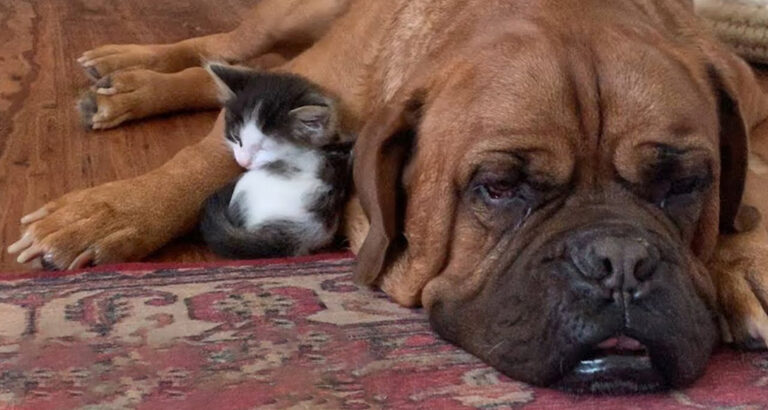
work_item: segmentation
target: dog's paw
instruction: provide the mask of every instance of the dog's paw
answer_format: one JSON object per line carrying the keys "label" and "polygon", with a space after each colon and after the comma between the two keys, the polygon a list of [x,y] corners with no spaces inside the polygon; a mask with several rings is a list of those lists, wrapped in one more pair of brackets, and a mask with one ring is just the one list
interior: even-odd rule
{"label": "dog's paw", "polygon": [[721,310],[721,327],[724,341],[746,349],[765,349],[768,345],[768,279],[768,245],[750,238],[739,238],[739,234],[729,238],[725,237],[721,239],[717,252],[711,264],[712,271]]}
{"label": "dog's paw", "polygon": [[72,192],[26,216],[21,221],[25,228],[21,239],[8,247],[8,253],[18,254],[17,260],[20,264],[39,260],[45,268],[54,270],[82,268],[91,265],[138,259],[147,255],[157,248],[166,239],[157,237],[146,224],[140,223],[148,219],[142,214],[147,212],[146,207],[136,206],[137,202],[126,199],[124,194],[132,189],[131,180],[127,180],[104,185],[94,188]]}
{"label": "dog's paw", "polygon": [[145,45],[126,44],[122,45],[105,45],[86,52],[76,60],[83,68],[88,76],[94,80],[98,80],[112,73],[130,68],[142,68],[160,72],[174,72],[194,64],[193,59],[181,46],[171,45]]}
{"label": "dog's paw", "polygon": [[165,74],[155,72],[149,70],[138,69],[118,72],[101,78],[93,87],[82,95],[77,105],[83,125],[88,129],[99,130],[112,128],[130,120],[142,118],[153,114],[153,109],[156,105],[156,93],[162,89],[162,78]]}

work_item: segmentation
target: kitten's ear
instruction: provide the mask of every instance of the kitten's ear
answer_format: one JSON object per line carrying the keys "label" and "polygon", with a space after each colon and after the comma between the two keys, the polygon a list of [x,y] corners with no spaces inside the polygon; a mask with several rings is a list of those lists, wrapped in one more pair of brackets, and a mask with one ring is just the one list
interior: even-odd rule
{"label": "kitten's ear", "polygon": [[336,135],[336,117],[334,109],[325,105],[307,105],[289,111],[290,124],[292,132],[295,137],[312,145],[319,146],[325,145],[333,142]]}
{"label": "kitten's ear", "polygon": [[225,103],[233,98],[237,92],[241,91],[245,86],[249,79],[253,77],[254,71],[246,68],[233,66],[220,63],[208,63],[204,66],[214,80],[219,91],[219,98],[220,102]]}

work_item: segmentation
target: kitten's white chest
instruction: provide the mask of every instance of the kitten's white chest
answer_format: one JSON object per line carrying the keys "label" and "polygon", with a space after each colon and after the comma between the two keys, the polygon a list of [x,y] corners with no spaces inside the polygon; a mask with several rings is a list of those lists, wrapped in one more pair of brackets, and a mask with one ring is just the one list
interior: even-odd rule
{"label": "kitten's white chest", "polygon": [[289,166],[299,170],[289,176],[275,175],[262,167],[246,172],[237,183],[233,193],[231,205],[237,203],[243,217],[246,228],[251,229],[266,221],[271,221],[283,219],[310,223],[313,218],[309,210],[315,195],[322,189],[326,189],[324,182],[317,177],[321,159],[316,152],[307,152],[290,159],[282,158]]}

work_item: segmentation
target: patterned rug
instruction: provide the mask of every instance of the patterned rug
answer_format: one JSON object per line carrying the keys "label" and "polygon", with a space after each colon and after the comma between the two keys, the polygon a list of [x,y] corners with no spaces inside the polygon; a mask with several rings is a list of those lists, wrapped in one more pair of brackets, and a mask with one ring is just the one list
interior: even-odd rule
{"label": "patterned rug", "polygon": [[355,287],[350,281],[353,261],[348,255],[328,255],[285,261],[264,261],[259,263],[197,266],[128,265],[64,275],[48,274],[6,275],[0,283],[0,407],[26,409],[112,408],[173,409],[307,408],[350,409],[383,408],[560,408],[564,407],[669,409],[674,408],[768,408],[768,354],[748,354],[725,350],[715,355],[704,377],[695,386],[683,391],[632,397],[579,397],[552,390],[536,388],[506,378],[463,351],[444,342],[430,330],[423,311],[403,309],[388,301],[383,294]]}

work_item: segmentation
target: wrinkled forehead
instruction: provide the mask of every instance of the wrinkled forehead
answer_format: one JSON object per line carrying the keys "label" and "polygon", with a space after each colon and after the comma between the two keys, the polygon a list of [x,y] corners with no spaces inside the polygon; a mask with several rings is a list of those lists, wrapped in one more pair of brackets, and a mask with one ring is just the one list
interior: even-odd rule
{"label": "wrinkled forehead", "polygon": [[[523,34],[515,33],[501,37],[485,49],[477,50],[472,61],[458,64],[451,78],[442,89],[425,116],[422,126],[425,136],[444,149],[455,149],[459,153],[473,150],[508,149],[510,144],[523,148],[543,143],[586,155],[596,150],[616,150],[618,144],[641,144],[646,140],[692,148],[716,149],[717,124],[715,102],[704,63],[692,54],[656,39],[657,43],[624,33],[606,31],[598,41],[585,34],[582,38],[547,37],[534,29]],[[471,138],[457,137],[456,133],[471,134]]]}

